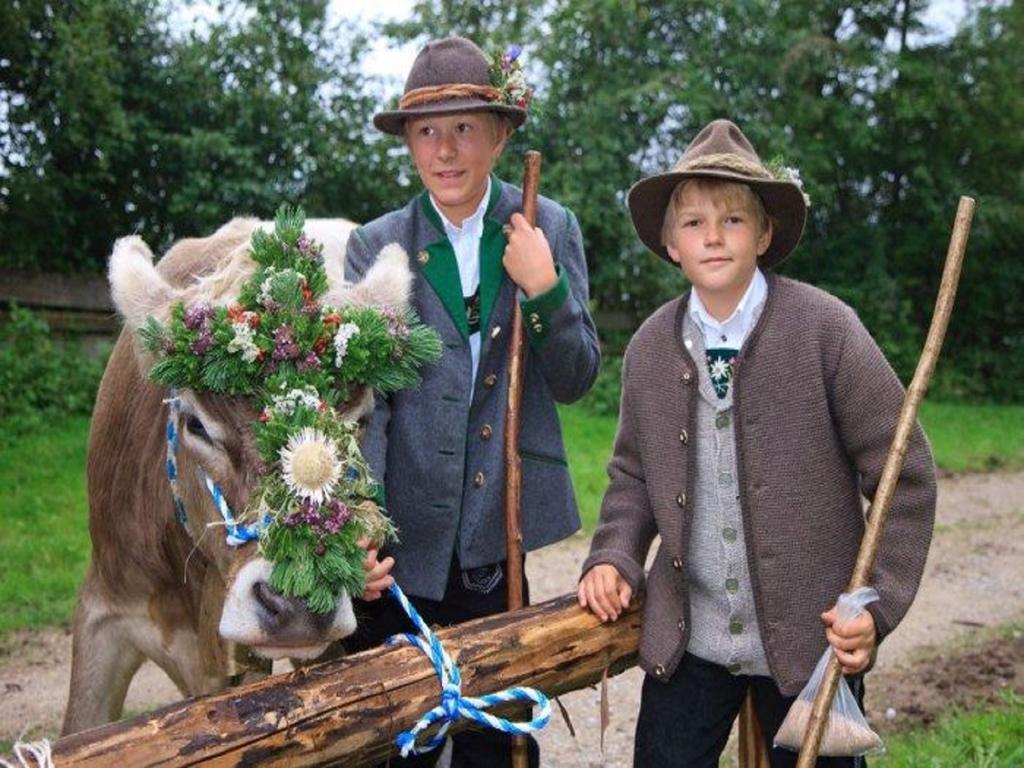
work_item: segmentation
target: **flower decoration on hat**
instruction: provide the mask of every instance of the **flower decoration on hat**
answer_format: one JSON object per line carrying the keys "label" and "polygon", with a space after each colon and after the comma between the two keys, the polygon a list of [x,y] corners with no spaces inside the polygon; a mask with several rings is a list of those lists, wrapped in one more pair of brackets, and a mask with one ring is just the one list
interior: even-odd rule
{"label": "flower decoration on hat", "polygon": [[520,59],[522,48],[516,44],[505,51],[497,51],[493,54],[489,72],[491,85],[498,90],[497,102],[527,110],[533,97],[533,90],[527,83]]}
{"label": "flower decoration on hat", "polygon": [[304,235],[304,212],[282,206],[277,215],[274,232],[254,231],[250,249],[257,270],[243,285],[236,303],[226,306],[175,304],[165,325],[150,316],[139,332],[143,347],[157,357],[149,377],[162,385],[249,398],[260,413],[252,431],[265,469],[238,521],[260,524],[259,545],[264,556],[274,564],[270,584],[283,595],[305,599],[313,612],[332,611],[339,591],[360,595],[365,587],[364,553],[357,543],[363,536],[380,543],[395,537],[394,527],[374,500],[378,491],[358,444],[359,424],[341,417],[342,407],[369,387],[385,394],[419,384],[418,368],[439,358],[441,349],[438,334],[420,323],[413,312],[393,307],[326,305],[322,300],[328,289],[322,246]]}
{"label": "flower decoration on hat", "polygon": [[795,167],[787,165],[784,158],[780,155],[776,155],[764,166],[775,180],[794,184],[802,193],[806,206],[810,208],[811,202],[810,197],[804,189],[803,182],[799,169]]}

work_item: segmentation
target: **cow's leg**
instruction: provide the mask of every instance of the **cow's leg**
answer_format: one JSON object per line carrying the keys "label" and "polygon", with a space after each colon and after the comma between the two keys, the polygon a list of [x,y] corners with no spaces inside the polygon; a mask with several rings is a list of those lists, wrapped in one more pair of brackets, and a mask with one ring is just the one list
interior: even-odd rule
{"label": "cow's leg", "polygon": [[102,598],[92,586],[94,580],[88,577],[80,592],[73,625],[73,652],[69,696],[62,729],[62,735],[73,733],[114,721],[119,718],[130,682],[144,659],[143,655],[132,643],[124,626],[125,618],[118,609]]}

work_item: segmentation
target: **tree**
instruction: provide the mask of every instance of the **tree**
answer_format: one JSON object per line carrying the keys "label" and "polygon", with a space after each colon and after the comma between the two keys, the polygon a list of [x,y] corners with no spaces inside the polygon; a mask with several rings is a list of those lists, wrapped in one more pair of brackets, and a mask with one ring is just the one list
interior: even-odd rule
{"label": "tree", "polygon": [[53,5],[37,1],[9,9],[12,33],[4,36],[2,87],[8,106],[8,132],[0,161],[9,175],[0,193],[0,237],[7,245],[3,257],[5,265],[43,269],[101,269],[115,237],[136,231],[161,249],[180,236],[207,233],[237,213],[269,217],[283,201],[303,202],[310,214],[366,219],[392,206],[398,190],[397,166],[384,144],[364,140],[379,97],[359,69],[367,38],[357,31],[326,28],[326,0],[252,0],[202,33],[174,34],[165,10],[153,0],[84,0],[80,3]]}

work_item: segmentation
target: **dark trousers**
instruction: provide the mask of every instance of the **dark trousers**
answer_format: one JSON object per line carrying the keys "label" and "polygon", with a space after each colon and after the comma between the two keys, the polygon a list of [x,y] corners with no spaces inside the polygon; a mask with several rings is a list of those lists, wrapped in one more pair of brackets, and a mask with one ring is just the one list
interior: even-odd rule
{"label": "dark trousers", "polygon": [[[440,602],[410,596],[410,601],[430,628],[448,626],[507,611],[507,588],[504,576],[504,564],[462,571],[457,559],[453,558],[444,597]],[[343,641],[346,650],[352,654],[379,645],[390,636],[404,632],[417,633],[417,629],[397,602],[387,594],[378,600],[367,602],[355,600],[354,605],[358,626],[356,633]],[[452,768],[511,768],[511,736],[492,729],[478,729],[474,727],[452,736]],[[390,760],[390,765],[399,768],[433,768],[441,753],[440,749],[433,752],[403,759],[397,757]],[[534,737],[526,737],[530,768],[539,767],[539,747]],[[524,567],[523,602],[529,605],[529,596]]]}
{"label": "dark trousers", "polygon": [[[772,768],[791,768],[796,765],[797,752],[772,747],[773,738],[796,697],[782,696],[771,677],[732,675],[727,669],[687,653],[673,676],[664,684],[647,675],[644,681],[634,749],[634,767],[642,768],[717,768],[720,756],[748,689],[752,689],[756,711],[768,750]],[[820,758],[816,764],[819,768],[867,768],[864,757]],[[863,681],[858,678],[847,679],[863,711]]]}

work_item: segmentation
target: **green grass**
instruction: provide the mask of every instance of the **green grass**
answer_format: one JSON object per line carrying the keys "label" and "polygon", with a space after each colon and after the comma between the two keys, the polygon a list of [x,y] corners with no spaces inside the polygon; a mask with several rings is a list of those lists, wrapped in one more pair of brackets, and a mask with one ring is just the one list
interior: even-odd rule
{"label": "green grass", "polygon": [[942,469],[953,472],[987,471],[998,468],[1018,469],[1024,466],[1024,405],[1006,405],[926,402],[922,405],[921,421],[930,439],[937,463]]}
{"label": "green grass", "polygon": [[584,530],[588,532],[593,530],[597,522],[601,502],[607,483],[606,466],[611,455],[617,422],[614,417],[592,415],[581,407],[567,407],[560,409],[560,417],[566,442],[566,451]]}
{"label": "green grass", "polygon": [[[938,403],[924,402],[921,411],[921,420],[930,439],[937,464],[944,470],[952,472],[988,471],[996,468],[1017,469],[1024,467],[1024,406],[959,403]],[[595,526],[607,479],[605,469],[612,450],[616,424],[615,417],[591,415],[581,407],[565,407],[560,410],[570,466],[585,530],[590,531]]]}
{"label": "green grass", "polygon": [[918,730],[890,737],[886,742],[887,751],[885,755],[869,758],[869,763],[880,768],[1017,768],[1024,764],[1024,698],[1008,692],[1003,695],[1004,706],[950,715],[941,719],[938,725],[928,730]]}
{"label": "green grass", "polygon": [[0,637],[12,629],[53,625],[68,621],[72,615],[77,588],[84,574],[88,559],[87,499],[84,467],[89,421],[87,416],[56,418],[48,429],[22,437],[11,449],[0,452],[0,603]]}

